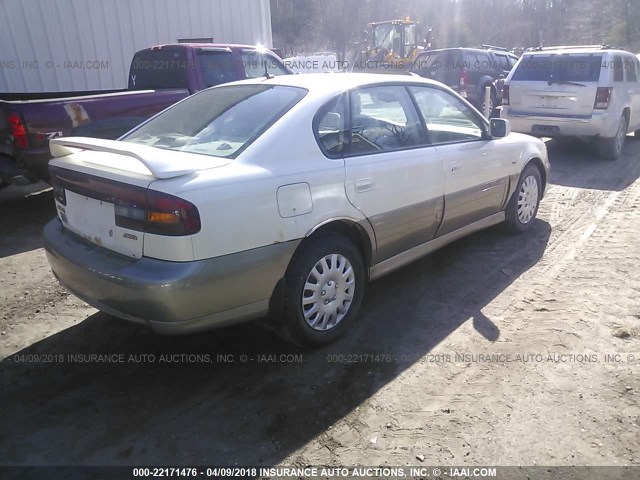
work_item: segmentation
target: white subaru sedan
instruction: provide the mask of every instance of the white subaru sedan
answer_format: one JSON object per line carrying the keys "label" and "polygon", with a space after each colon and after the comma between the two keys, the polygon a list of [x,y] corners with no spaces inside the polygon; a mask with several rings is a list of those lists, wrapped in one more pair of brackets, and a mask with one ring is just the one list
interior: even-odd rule
{"label": "white subaru sedan", "polygon": [[288,340],[307,346],[319,346],[337,339],[355,319],[368,283],[469,233],[503,222],[514,232],[526,232],[533,223],[549,177],[549,162],[543,141],[511,132],[507,119],[487,120],[465,100],[442,84],[419,78],[368,74],[309,74],[238,82],[205,90],[172,106],[116,141],[71,137],[52,140],[50,168],[58,216],[44,228],[46,250],[53,272],[63,285],[87,303],[114,316],[148,325],[160,333],[188,333],[268,316]]}

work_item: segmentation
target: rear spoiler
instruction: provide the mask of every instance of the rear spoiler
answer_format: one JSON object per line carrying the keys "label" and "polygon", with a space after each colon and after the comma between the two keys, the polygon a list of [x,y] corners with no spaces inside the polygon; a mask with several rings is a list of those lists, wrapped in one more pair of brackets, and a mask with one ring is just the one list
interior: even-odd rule
{"label": "rear spoiler", "polygon": [[70,155],[79,151],[96,151],[131,157],[144,165],[155,179],[165,179],[177,177],[194,173],[198,171],[218,167],[228,163],[228,159],[221,158],[205,155],[162,149],[128,142],[80,137],[62,137],[49,140],[50,153],[56,158]]}

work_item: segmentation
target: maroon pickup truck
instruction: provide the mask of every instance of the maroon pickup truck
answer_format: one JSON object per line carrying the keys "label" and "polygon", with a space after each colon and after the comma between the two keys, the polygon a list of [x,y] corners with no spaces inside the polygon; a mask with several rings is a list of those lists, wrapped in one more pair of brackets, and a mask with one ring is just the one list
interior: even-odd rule
{"label": "maroon pickup truck", "polygon": [[133,57],[130,69],[127,89],[122,90],[24,94],[0,94],[0,183],[26,184],[36,180],[48,178],[49,139],[69,135],[116,139],[140,123],[176,102],[202,89],[223,83],[266,75],[292,74],[291,70],[274,53],[242,45],[198,44],[172,44],[152,47],[138,52]]}

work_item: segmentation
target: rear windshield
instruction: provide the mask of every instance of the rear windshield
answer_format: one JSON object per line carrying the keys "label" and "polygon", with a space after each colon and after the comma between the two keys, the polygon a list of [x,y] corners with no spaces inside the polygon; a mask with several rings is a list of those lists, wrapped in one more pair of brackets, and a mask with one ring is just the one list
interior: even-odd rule
{"label": "rear windshield", "polygon": [[525,56],[517,67],[513,75],[512,80],[521,81],[560,81],[577,82],[581,83],[586,82],[597,82],[599,79],[602,60],[602,55],[587,54],[581,55],[556,54],[554,55],[529,55]]}
{"label": "rear windshield", "polygon": [[191,96],[157,116],[121,140],[166,149],[229,158],[234,158],[245,148],[268,129],[277,120],[303,98],[307,91],[296,87],[266,85],[233,85],[206,90]]}
{"label": "rear windshield", "polygon": [[185,48],[181,47],[165,47],[161,49],[145,50],[138,52],[134,55],[131,66],[128,85],[130,90],[181,88],[187,88],[187,69],[191,66],[187,60],[187,53]]}

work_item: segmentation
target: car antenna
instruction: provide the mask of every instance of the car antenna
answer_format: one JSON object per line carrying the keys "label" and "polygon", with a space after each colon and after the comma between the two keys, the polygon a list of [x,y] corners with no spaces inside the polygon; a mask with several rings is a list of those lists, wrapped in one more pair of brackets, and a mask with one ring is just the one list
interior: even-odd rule
{"label": "car antenna", "polygon": [[265,54],[266,52],[266,48],[259,43],[256,46],[256,51],[262,56],[264,68],[264,76],[267,80],[268,79],[274,78],[274,76],[270,74],[269,75],[267,62]]}

